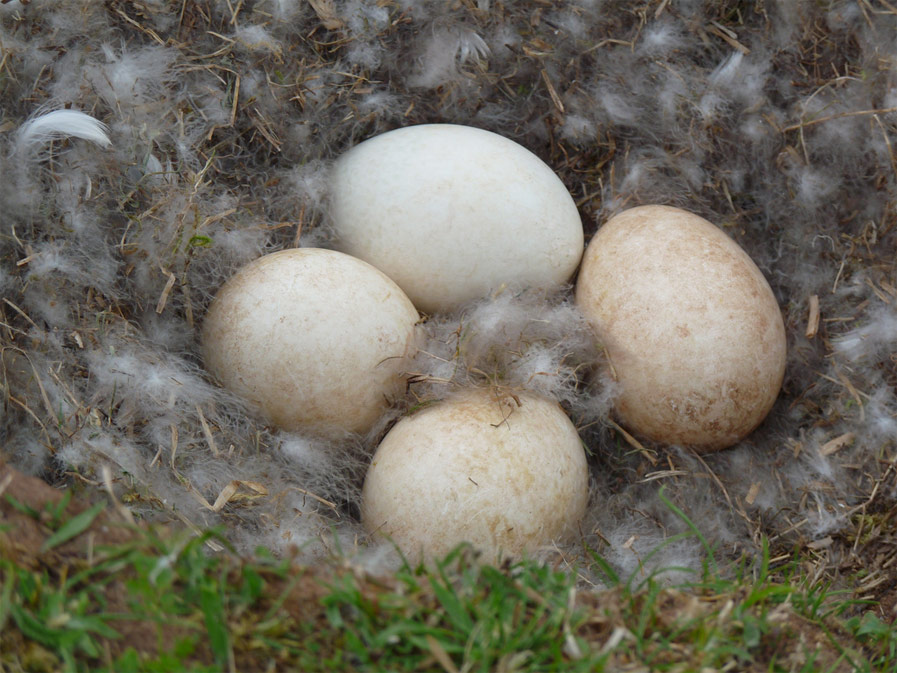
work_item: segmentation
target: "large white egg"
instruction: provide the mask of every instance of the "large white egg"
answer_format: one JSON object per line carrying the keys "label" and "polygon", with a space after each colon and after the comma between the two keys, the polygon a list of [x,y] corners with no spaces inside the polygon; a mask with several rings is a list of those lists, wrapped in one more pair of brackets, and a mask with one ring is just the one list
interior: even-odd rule
{"label": "large white egg", "polygon": [[338,240],[337,247],[376,266],[399,284],[419,309],[428,313],[449,311],[470,300],[481,297],[505,285],[555,287],[569,280],[578,265],[583,249],[583,228],[577,209],[563,183],[545,163],[521,145],[494,133],[468,126],[436,124],[401,128],[370,139],[352,148],[335,163],[331,178],[331,214]]}
{"label": "large white egg", "polygon": [[385,437],[375,453],[364,484],[362,498],[362,522],[369,532],[390,537],[406,555],[414,559],[437,559],[465,540],[484,552],[489,560],[522,553],[574,534],[587,506],[589,477],[584,450],[575,427],[556,402],[529,394],[498,398],[491,391],[477,390],[422,410],[398,422]]}
{"label": "large white egg", "polygon": [[402,357],[412,344],[418,313],[399,287],[371,265],[337,251],[303,248],[286,250],[261,257],[244,267],[219,290],[203,323],[202,344],[206,367],[224,386],[256,405],[273,424],[288,430],[307,430],[326,436],[367,431],[384,411],[391,397],[403,393]]}
{"label": "large white egg", "polygon": [[600,344],[606,348],[612,371],[622,387],[615,409],[624,425],[636,434],[660,443],[686,445],[705,452],[724,448],[741,440],[761,422],[773,405],[782,384],[786,357],[786,338],[781,312],[768,282],[747,254],[719,228],[701,217],[671,206],[642,206],[619,213],[600,228],[586,250],[576,286],[576,302],[592,326]]}

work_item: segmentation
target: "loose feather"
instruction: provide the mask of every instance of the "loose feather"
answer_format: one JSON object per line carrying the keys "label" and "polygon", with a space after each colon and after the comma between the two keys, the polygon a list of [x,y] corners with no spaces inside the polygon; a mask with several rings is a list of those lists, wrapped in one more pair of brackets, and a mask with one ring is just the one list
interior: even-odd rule
{"label": "loose feather", "polygon": [[19,149],[28,149],[51,140],[62,138],[75,137],[90,141],[104,148],[110,147],[112,143],[108,136],[108,127],[102,122],[84,113],[73,110],[55,110],[33,118],[22,125],[19,130],[17,140]]}

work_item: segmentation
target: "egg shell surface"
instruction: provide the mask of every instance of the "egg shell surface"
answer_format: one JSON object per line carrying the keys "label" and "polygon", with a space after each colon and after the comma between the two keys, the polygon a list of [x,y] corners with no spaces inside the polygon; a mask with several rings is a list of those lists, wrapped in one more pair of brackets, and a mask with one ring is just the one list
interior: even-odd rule
{"label": "egg shell surface", "polygon": [[781,312],[768,282],[749,256],[719,228],[697,215],[669,206],[641,206],[619,213],[600,228],[586,249],[576,286],[576,302],[590,323],[600,344],[605,347],[614,376],[622,386],[615,410],[624,425],[633,433],[660,443],[683,445],[703,451],[719,450],[740,441],[759,425],[772,407],[783,381],[786,356],[786,337]]}
{"label": "egg shell surface", "polygon": [[390,537],[409,558],[438,559],[462,542],[469,542],[486,554],[486,561],[516,555],[575,533],[588,501],[589,479],[585,453],[575,427],[556,402],[528,394],[503,399],[479,389],[426,408],[399,421],[384,438],[374,456],[364,484],[362,498],[362,522],[369,532]]}
{"label": "egg shell surface", "polygon": [[583,252],[583,228],[577,208],[563,183],[545,163],[522,146],[500,135],[464,125],[434,124],[402,128],[368,139],[348,151],[336,162],[330,179],[331,215],[341,250],[375,265],[399,284],[419,309],[429,313],[450,311],[505,285],[555,287],[571,279]]}
{"label": "egg shell surface", "polygon": [[286,430],[307,430],[327,437],[368,430],[386,409],[389,397],[402,394],[402,357],[412,345],[418,313],[401,289],[381,272],[365,262],[336,251],[310,248],[282,250],[262,257],[245,266],[219,290],[205,318],[201,337],[206,368],[227,388],[256,405],[272,423]]}

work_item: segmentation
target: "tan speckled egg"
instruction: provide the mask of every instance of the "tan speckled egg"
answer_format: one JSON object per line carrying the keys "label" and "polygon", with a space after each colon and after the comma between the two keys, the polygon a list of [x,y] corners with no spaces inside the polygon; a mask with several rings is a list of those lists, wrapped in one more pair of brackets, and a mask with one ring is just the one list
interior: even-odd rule
{"label": "tan speckled egg", "polygon": [[254,404],[274,424],[286,430],[307,430],[327,437],[368,430],[386,409],[389,398],[403,393],[402,357],[411,346],[418,313],[402,290],[381,272],[365,262],[332,250],[306,248],[285,250],[264,256],[245,266],[219,290],[203,323],[202,344],[206,367],[227,388]]}
{"label": "tan speckled egg", "polygon": [[747,254],[719,228],[697,215],[669,206],[642,206],[619,213],[598,230],[586,250],[576,287],[576,302],[589,321],[600,344],[605,346],[613,374],[622,386],[614,411],[631,432],[659,443],[690,446],[700,451],[713,451],[733,445],[754,430],[771,409],[783,382],[786,354],[786,338],[781,312],[768,282]]}
{"label": "tan speckled egg", "polygon": [[490,391],[478,390],[432,406],[399,421],[382,441],[374,456],[364,484],[362,498],[362,522],[369,532],[389,536],[410,559],[432,559],[441,557],[462,542],[469,542],[486,554],[487,561],[516,555],[574,534],[587,505],[589,477],[584,450],[575,427],[556,402],[528,394],[498,399]]}

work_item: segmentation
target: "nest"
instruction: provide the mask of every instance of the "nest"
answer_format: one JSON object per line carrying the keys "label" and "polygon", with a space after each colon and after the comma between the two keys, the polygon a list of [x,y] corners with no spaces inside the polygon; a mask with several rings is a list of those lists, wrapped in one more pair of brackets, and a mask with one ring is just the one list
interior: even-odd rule
{"label": "nest", "polygon": [[[637,572],[650,552],[684,528],[657,491],[698,524],[721,557],[755,553],[767,537],[775,560],[799,551],[817,577],[848,584],[860,597],[881,600],[895,584],[896,282],[894,262],[897,104],[897,11],[887,2],[712,3],[545,1],[534,3],[330,0],[251,2],[83,1],[0,5],[2,129],[2,326],[3,452],[13,466],[57,486],[112,496],[136,517],[181,520],[193,528],[220,524],[239,548],[298,546],[308,562],[340,550],[375,568],[396,560],[366,540],[356,522],[361,480],[375,442],[397,416],[458,386],[490,384],[557,395],[575,420],[591,455],[592,503],[582,539],[626,572]],[[561,177],[577,203],[588,237],[611,215],[635,204],[664,203],[697,212],[724,229],[761,267],[783,308],[790,352],[784,388],[765,424],[735,448],[704,457],[676,447],[645,446],[612,422],[609,387],[589,374],[597,361],[567,294],[501,294],[427,324],[428,342],[409,366],[409,393],[370,435],[331,444],[270,428],[208,378],[198,353],[197,331],[214,291],[243,264],[265,252],[293,246],[328,246],[327,169],[333,158],[367,137],[405,125],[435,122],[470,124],[512,138],[540,156]],[[80,109],[109,124],[112,147],[59,138],[23,151],[15,130],[41,109]],[[701,545],[680,539],[650,557],[657,567],[698,567]],[[579,546],[546,551],[560,562],[575,562]]]}

